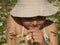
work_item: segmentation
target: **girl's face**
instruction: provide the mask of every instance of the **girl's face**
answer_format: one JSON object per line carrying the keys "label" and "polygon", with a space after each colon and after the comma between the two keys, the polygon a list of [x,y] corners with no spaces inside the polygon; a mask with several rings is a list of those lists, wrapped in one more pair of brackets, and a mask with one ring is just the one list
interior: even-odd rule
{"label": "girl's face", "polygon": [[21,21],[24,26],[29,29],[39,29],[40,28],[40,24],[41,26],[45,21],[45,17],[40,16],[42,17],[36,16],[38,17],[26,18],[21,18]]}

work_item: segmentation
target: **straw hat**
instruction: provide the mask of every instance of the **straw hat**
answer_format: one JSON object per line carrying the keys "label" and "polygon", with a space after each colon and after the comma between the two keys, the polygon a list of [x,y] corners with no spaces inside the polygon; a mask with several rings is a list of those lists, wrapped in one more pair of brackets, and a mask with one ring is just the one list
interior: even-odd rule
{"label": "straw hat", "polygon": [[55,6],[54,6],[51,4],[46,0],[18,0],[16,5],[10,13],[12,16],[19,17],[28,17],[41,16],[49,16],[55,14],[58,10],[59,9]]}

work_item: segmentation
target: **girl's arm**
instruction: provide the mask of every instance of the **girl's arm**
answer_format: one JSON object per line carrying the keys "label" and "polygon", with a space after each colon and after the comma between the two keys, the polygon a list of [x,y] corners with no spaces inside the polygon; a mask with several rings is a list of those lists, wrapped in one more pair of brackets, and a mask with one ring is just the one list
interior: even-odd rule
{"label": "girl's arm", "polygon": [[57,28],[55,23],[52,23],[48,28],[50,37],[49,35],[50,38],[50,41],[49,45],[58,45],[58,33]]}
{"label": "girl's arm", "polygon": [[9,16],[7,21],[6,28],[6,35],[7,45],[16,45],[16,38],[15,27],[14,20],[10,17],[12,16]]}

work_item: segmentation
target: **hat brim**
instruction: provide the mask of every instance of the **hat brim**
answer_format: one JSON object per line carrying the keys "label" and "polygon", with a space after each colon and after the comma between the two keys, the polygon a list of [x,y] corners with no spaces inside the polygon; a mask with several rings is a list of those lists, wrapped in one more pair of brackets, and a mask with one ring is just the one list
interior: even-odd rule
{"label": "hat brim", "polygon": [[10,13],[10,15],[17,17],[29,17],[42,16],[50,16],[54,14],[58,11],[58,8],[57,7],[52,5],[53,4],[47,3],[45,4],[33,5],[26,5],[16,4],[16,5]]}

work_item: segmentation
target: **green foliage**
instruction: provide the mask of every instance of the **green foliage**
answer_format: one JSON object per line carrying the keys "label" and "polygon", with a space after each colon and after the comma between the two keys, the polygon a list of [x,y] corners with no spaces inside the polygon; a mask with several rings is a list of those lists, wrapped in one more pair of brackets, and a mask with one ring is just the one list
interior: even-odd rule
{"label": "green foliage", "polygon": [[6,36],[5,33],[6,35],[5,26],[6,22],[10,11],[14,6],[16,2],[16,0],[0,0],[0,45],[4,45],[2,44],[6,43]]}
{"label": "green foliage", "polygon": [[[15,0],[0,0],[0,45],[4,45],[2,44],[6,43],[6,36],[5,33],[6,35],[5,27],[7,19],[9,15],[10,10],[13,8],[17,1]],[[60,11],[55,14],[54,15],[54,16],[47,17],[49,18],[47,19],[54,20],[52,21],[56,22],[58,29],[59,30],[60,30]],[[51,3],[57,1],[55,0],[49,0]],[[60,5],[57,5],[60,3],[54,3],[54,5],[56,5],[60,7]],[[59,36],[59,40],[60,42],[60,38]],[[59,8],[59,10],[60,10],[60,9]],[[60,32],[59,32],[59,33],[60,33]]]}

